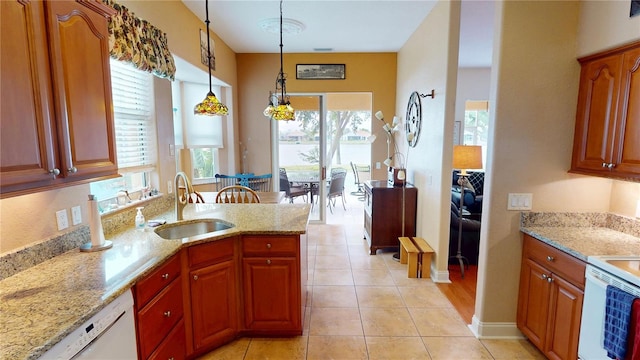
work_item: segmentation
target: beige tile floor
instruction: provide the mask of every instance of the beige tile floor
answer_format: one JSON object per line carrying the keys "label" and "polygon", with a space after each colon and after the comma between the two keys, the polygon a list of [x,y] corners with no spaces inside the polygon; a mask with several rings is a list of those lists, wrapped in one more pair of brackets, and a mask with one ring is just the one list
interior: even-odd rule
{"label": "beige tile floor", "polygon": [[295,338],[245,338],[239,339],[200,358],[201,360],[272,359],[292,360],[297,359],[317,360],[338,359],[423,359],[432,360],[455,359],[545,359],[527,340],[477,340],[451,304],[430,279],[409,279],[406,275],[406,266],[392,260],[390,251],[370,257],[366,242],[362,237],[362,209],[356,200],[350,199],[346,213],[340,206],[324,225],[309,225],[309,295],[303,335]]}

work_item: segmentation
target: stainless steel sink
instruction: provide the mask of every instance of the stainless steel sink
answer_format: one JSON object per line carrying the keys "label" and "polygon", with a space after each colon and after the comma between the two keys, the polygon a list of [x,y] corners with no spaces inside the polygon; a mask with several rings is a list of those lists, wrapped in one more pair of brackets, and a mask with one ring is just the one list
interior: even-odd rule
{"label": "stainless steel sink", "polygon": [[217,219],[199,219],[197,220],[187,220],[163,225],[155,229],[154,232],[161,237],[165,239],[178,239],[211,233],[232,228],[236,225]]}

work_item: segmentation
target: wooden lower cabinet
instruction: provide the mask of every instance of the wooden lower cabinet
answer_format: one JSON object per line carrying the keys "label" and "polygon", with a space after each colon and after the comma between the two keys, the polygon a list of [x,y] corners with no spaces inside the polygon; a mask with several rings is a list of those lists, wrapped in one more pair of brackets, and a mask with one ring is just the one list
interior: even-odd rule
{"label": "wooden lower cabinet", "polygon": [[[530,341],[550,359],[577,359],[578,343],[584,292],[584,279],[585,263],[565,253],[524,234],[524,245],[520,281],[518,303],[517,326]],[[581,272],[583,280],[578,280]]]}
{"label": "wooden lower cabinet", "polygon": [[244,294],[245,308],[244,306],[245,326],[248,331],[253,333],[262,332],[297,335],[301,335],[301,318],[298,305],[300,295],[295,292],[297,288],[297,267],[295,258],[280,258],[258,257],[256,258],[243,258]]}
{"label": "wooden lower cabinet", "polygon": [[188,268],[183,271],[188,274],[186,281],[189,290],[186,311],[189,315],[187,325],[187,333],[190,340],[187,347],[190,354],[199,354],[221,345],[235,338],[238,332],[238,318],[239,294],[237,290],[236,237],[189,247],[185,252],[185,266]]}
{"label": "wooden lower cabinet", "polygon": [[138,355],[140,359],[170,358],[183,360],[186,356],[183,314],[184,309],[183,305],[182,282],[180,278],[180,256],[173,256],[157,269],[147,276],[136,283],[134,289],[138,350]]}
{"label": "wooden lower cabinet", "polygon": [[242,237],[242,263],[245,333],[252,335],[301,335],[306,297],[306,242],[297,235],[253,235]]}

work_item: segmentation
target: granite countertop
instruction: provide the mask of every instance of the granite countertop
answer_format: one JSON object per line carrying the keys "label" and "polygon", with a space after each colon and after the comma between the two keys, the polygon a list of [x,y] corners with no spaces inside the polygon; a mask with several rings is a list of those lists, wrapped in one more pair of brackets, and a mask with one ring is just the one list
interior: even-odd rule
{"label": "granite countertop", "polygon": [[603,255],[640,256],[640,221],[612,214],[594,213],[522,213],[520,231],[587,262],[587,256]]}
{"label": "granite countertop", "polygon": [[[188,204],[183,213],[186,219],[215,218],[236,224],[233,228],[217,232],[214,236],[204,235],[176,240],[163,240],[151,230],[138,231],[131,228],[106,238],[114,243],[112,249],[96,252],[81,252],[77,248],[0,281],[0,332],[2,336],[2,346],[0,350],[0,359],[36,359],[121,294],[130,289],[139,278],[149,273],[163,262],[184,247],[242,234],[302,234],[306,232],[310,205],[306,204]],[[172,222],[176,218],[172,212],[159,217]]]}

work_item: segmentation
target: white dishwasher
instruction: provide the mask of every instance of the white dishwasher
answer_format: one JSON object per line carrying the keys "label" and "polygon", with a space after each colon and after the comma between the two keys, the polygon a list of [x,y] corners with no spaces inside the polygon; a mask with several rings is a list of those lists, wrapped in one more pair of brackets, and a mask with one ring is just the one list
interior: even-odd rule
{"label": "white dishwasher", "polygon": [[113,301],[44,354],[40,359],[98,359],[102,360],[137,359],[137,352],[132,292],[128,290]]}

